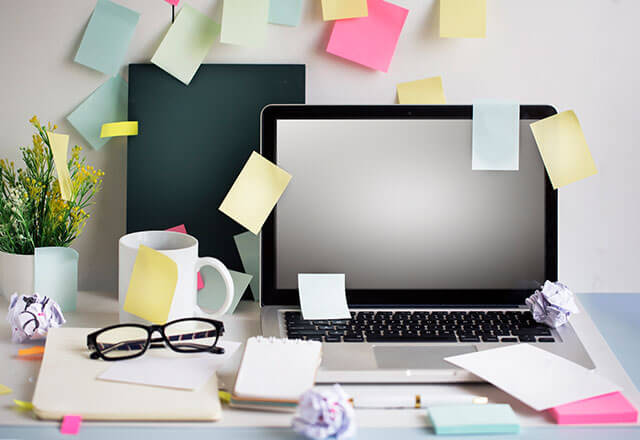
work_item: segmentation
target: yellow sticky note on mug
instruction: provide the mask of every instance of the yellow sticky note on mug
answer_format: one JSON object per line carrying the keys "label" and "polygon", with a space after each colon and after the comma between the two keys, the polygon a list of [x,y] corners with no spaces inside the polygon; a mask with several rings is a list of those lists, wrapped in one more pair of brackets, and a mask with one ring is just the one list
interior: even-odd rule
{"label": "yellow sticky note on mug", "polygon": [[323,19],[324,21],[362,17],[367,17],[368,15],[367,0],[321,0],[322,5]]}
{"label": "yellow sticky note on mug", "polygon": [[156,324],[161,324],[167,321],[175,292],[178,276],[177,264],[169,257],[147,246],[140,245],[136,258],[131,276],[123,308],[127,312],[135,315]]}
{"label": "yellow sticky note on mug", "polygon": [[442,83],[442,78],[439,76],[409,82],[399,83],[397,87],[398,100],[399,104],[425,105],[434,104],[446,104]]}
{"label": "yellow sticky note on mug", "polygon": [[486,34],[486,0],[440,0],[440,38],[485,38]]}
{"label": "yellow sticky note on mug", "polygon": [[257,235],[291,179],[291,175],[257,153],[253,152],[220,206],[220,210],[253,233]]}
{"label": "yellow sticky note on mug", "polygon": [[568,110],[533,123],[530,126],[553,187],[555,189],[593,175],[597,173],[596,167],[577,117],[573,111]]}
{"label": "yellow sticky note on mug", "polygon": [[58,177],[61,195],[62,199],[67,201],[71,200],[73,192],[72,184],[68,167],[67,158],[67,152],[69,140],[69,136],[67,135],[50,132],[47,131],[47,135],[49,140],[50,146]]}

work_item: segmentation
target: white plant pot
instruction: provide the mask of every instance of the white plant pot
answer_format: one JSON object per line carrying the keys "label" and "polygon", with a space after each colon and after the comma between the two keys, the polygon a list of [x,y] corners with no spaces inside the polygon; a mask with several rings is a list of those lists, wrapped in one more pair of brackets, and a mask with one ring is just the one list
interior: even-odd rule
{"label": "white plant pot", "polygon": [[0,290],[8,301],[14,292],[20,294],[31,295],[34,291],[34,255],[24,255],[7,253],[0,251]]}

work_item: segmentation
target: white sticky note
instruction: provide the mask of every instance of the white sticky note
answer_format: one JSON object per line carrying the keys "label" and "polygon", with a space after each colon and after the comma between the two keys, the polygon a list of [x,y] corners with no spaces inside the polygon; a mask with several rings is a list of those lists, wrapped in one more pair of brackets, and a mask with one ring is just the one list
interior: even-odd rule
{"label": "white sticky note", "polygon": [[298,274],[298,285],[299,295],[303,318],[307,320],[320,319],[349,319],[350,315],[346,299],[345,278],[345,274]]}
{"label": "white sticky note", "polygon": [[554,354],[528,344],[515,344],[509,346],[445,358],[444,360],[460,367],[478,376],[538,411],[588,398],[621,390],[621,388],[604,377],[579,365]]}
{"label": "white sticky note", "polygon": [[207,353],[203,353],[183,358],[161,356],[148,353],[139,358],[116,362],[97,378],[102,380],[138,384],[158,387],[191,390],[196,390],[206,383],[215,372],[219,368],[232,357],[236,350],[240,347],[241,343],[232,341],[225,341],[218,344],[226,350],[223,355]]}
{"label": "white sticky note", "polygon": [[491,100],[476,100],[473,104],[472,147],[472,170],[519,170],[519,125],[520,119],[519,104],[513,101]]}

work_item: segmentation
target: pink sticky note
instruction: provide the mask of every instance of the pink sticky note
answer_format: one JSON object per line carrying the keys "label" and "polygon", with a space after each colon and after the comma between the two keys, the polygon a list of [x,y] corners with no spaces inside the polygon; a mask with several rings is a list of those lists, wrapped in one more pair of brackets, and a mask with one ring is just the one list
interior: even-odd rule
{"label": "pink sticky note", "polygon": [[387,72],[408,13],[407,9],[398,6],[381,0],[368,0],[368,17],[339,20],[335,21],[326,51],[330,53],[380,71]]}
{"label": "pink sticky note", "polygon": [[64,415],[60,429],[61,434],[70,434],[74,435],[78,434],[82,421],[82,417],[78,415]]}
{"label": "pink sticky note", "polygon": [[180,0],[164,0],[168,3],[174,6],[177,6]]}
{"label": "pink sticky note", "polygon": [[555,407],[549,410],[558,424],[594,424],[617,423],[637,423],[638,412],[624,396],[619,392],[611,393]]}
{"label": "pink sticky note", "polygon": [[[183,224],[167,229],[167,231],[179,232],[180,233],[187,234],[186,228],[184,224]],[[203,288],[204,286],[204,282],[202,277],[200,273],[198,273],[197,278],[197,289],[199,290]]]}

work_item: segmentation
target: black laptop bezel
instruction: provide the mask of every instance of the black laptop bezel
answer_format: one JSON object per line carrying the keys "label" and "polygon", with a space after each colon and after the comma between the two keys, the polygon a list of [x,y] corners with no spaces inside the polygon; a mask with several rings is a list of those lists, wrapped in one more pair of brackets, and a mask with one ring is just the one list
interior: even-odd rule
{"label": "black laptop bezel", "polygon": [[[269,105],[263,109],[261,117],[261,153],[266,158],[276,164],[276,129],[278,120],[290,119],[472,119],[472,105],[409,106],[403,105],[357,106],[279,105]],[[392,307],[414,308],[447,307],[494,307],[517,306],[524,304],[524,299],[533,293],[532,289],[417,289],[410,290],[365,289],[347,289],[347,298],[350,308],[367,307],[377,308]],[[275,263],[276,259],[275,219],[277,212],[277,204],[262,228],[260,252],[261,258],[261,306],[299,306],[298,289],[276,289]],[[557,277],[557,218],[558,214],[557,193],[553,188],[545,171],[540,182],[545,185],[545,279],[555,281]],[[551,105],[521,105],[520,110],[520,120],[539,120],[558,113]]]}

